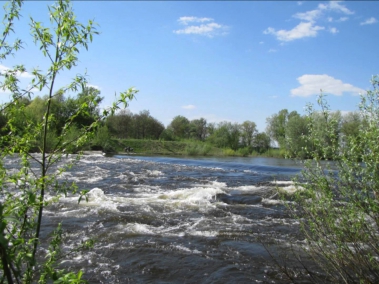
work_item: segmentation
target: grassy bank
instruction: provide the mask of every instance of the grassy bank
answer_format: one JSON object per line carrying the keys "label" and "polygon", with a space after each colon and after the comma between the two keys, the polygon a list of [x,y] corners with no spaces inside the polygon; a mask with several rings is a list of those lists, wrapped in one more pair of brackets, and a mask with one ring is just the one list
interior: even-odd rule
{"label": "grassy bank", "polygon": [[270,149],[264,153],[259,153],[255,152],[249,153],[242,149],[235,151],[231,149],[226,149],[218,148],[204,142],[188,141],[167,141],[151,140],[129,139],[121,139],[117,140],[114,140],[116,150],[120,153],[124,153],[127,146],[133,148],[133,152],[138,154],[153,155],[168,155],[191,156],[256,156],[271,157],[284,158],[284,152],[279,149]]}
{"label": "grassy bank", "polygon": [[125,147],[129,147],[133,148],[133,152],[140,154],[147,154],[170,155],[199,155],[204,156],[208,155],[211,156],[222,155],[223,150],[212,146],[208,144],[197,142],[189,142],[167,141],[151,140],[129,139],[117,140],[117,146],[116,150],[121,153],[125,151]]}

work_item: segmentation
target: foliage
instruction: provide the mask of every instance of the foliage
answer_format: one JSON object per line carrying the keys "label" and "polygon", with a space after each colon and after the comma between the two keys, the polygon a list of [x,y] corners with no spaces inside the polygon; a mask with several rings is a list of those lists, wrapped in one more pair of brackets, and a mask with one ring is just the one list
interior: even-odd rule
{"label": "foliage", "polygon": [[211,150],[211,146],[208,144],[203,144],[193,143],[186,146],[186,154],[192,156],[200,155],[202,156],[206,156]]}
{"label": "foliage", "polygon": [[251,148],[249,147],[245,147],[243,148],[239,148],[237,151],[238,155],[241,156],[246,157],[250,155],[251,153]]}
{"label": "foliage", "polygon": [[230,148],[235,151],[239,148],[240,131],[240,127],[237,123],[233,124],[230,122],[220,122],[217,126],[217,127],[213,132],[207,139],[207,141],[216,146],[222,148]]}
{"label": "foliage", "polygon": [[167,128],[163,130],[159,137],[160,140],[167,141],[175,141],[175,137],[172,130],[173,129]]}
{"label": "foliage", "polygon": [[307,149],[310,149],[311,145],[307,143],[305,138],[309,134],[308,127],[308,122],[307,117],[301,116],[298,114],[294,114],[288,121],[285,130],[285,139],[287,154],[290,157],[309,158],[306,154]]}
{"label": "foliage", "polygon": [[358,112],[349,112],[341,118],[341,130],[340,128],[341,136],[341,143],[343,144],[348,142],[346,141],[350,138],[358,139],[359,137],[359,131],[360,127],[365,127],[365,123],[360,113]]}
{"label": "foliage", "polygon": [[[1,107],[5,120],[2,124],[1,132],[6,134],[0,138],[1,155],[0,166],[0,240],[1,262],[0,282],[13,283],[45,283],[53,281],[57,283],[82,283],[82,272],[75,273],[59,270],[56,262],[60,256],[60,245],[62,241],[62,230],[60,225],[53,234],[49,244],[41,243],[41,230],[44,208],[64,195],[75,193],[78,188],[73,184],[67,184],[58,180],[59,175],[72,166],[76,161],[65,163],[64,154],[69,150],[78,149],[88,142],[107,115],[114,113],[120,104],[127,106],[129,100],[133,99],[136,92],[133,88],[120,94],[120,99],[110,108],[97,115],[97,109],[99,101],[98,93],[87,87],[85,77],[77,75],[70,84],[56,89],[58,75],[64,71],[69,70],[78,63],[79,48],[87,48],[93,37],[97,33],[94,22],[90,20],[86,26],[78,22],[68,1],[60,0],[49,8],[50,28],[30,17],[31,36],[50,66],[45,70],[34,69],[31,73],[33,77],[26,90],[20,87],[19,74],[26,72],[26,68],[22,64],[2,72],[1,89],[11,93],[11,101]],[[7,43],[7,39],[22,6],[22,1],[12,1],[7,4],[0,48],[2,61],[21,47],[21,40],[16,40],[14,44]],[[59,108],[65,100],[64,95],[69,92],[76,92],[81,89],[79,104],[69,112]],[[34,89],[49,92],[44,98],[30,101]],[[6,165],[10,158],[17,162],[12,165],[12,170]],[[37,148],[39,154],[31,154]],[[47,194],[55,198],[47,200]],[[86,193],[82,191],[78,200]],[[38,249],[42,244],[46,250]],[[16,165],[19,172],[13,171]]]}
{"label": "foliage", "polygon": [[244,121],[241,125],[240,127],[242,144],[243,147],[247,147],[251,148],[253,144],[254,137],[257,131],[255,122],[250,121]]}
{"label": "foliage", "polygon": [[287,109],[283,109],[277,114],[275,114],[267,118],[266,121],[267,124],[266,131],[270,137],[278,143],[280,147],[284,147],[285,143],[285,129],[289,114]]}
{"label": "foliage", "polygon": [[256,134],[254,137],[253,144],[253,149],[260,154],[264,153],[270,150],[271,139],[270,138],[265,132],[261,132]]}
{"label": "foliage", "polygon": [[225,148],[224,150],[223,148],[223,155],[228,156],[236,156],[236,152],[233,150],[229,148]]}
{"label": "foliage", "polygon": [[94,151],[99,149],[106,153],[116,152],[115,151],[115,146],[113,142],[112,141],[110,134],[106,125],[97,128],[96,132],[95,132],[92,140],[91,141],[91,147]]}
{"label": "foliage", "polygon": [[[379,76],[372,79],[373,90],[368,91],[366,95],[362,96],[358,117],[362,118],[365,123],[359,130],[357,135],[348,136],[344,138],[345,147],[339,147],[338,143],[340,139],[336,132],[336,126],[339,122],[338,116],[331,113],[324,97],[320,96],[319,103],[321,110],[316,112],[311,105],[308,109],[309,131],[306,142],[313,145],[312,149],[307,148],[307,155],[312,156],[313,160],[305,161],[305,169],[302,176],[304,180],[300,185],[305,189],[299,192],[296,198],[297,206],[292,208],[299,219],[301,226],[306,238],[306,251],[326,274],[331,283],[379,283],[379,237],[378,233],[379,221],[379,145],[378,141],[379,133]],[[317,119],[323,118],[323,136],[318,135],[320,131]],[[315,282],[325,282],[312,272]],[[325,163],[321,161],[326,157],[330,157],[334,162]]]}
{"label": "foliage", "polygon": [[156,119],[150,115],[149,111],[145,110],[140,112],[139,114],[134,114],[127,110],[122,110],[116,114],[107,118],[106,123],[111,135],[118,138],[125,139],[159,139],[161,135],[165,128],[163,124]]}
{"label": "foliage", "polygon": [[189,129],[190,135],[190,137],[196,140],[204,141],[206,137],[207,133],[207,121],[203,118],[199,118],[201,119],[195,119],[190,121]]}
{"label": "foliage", "polygon": [[185,139],[189,138],[189,134],[190,124],[189,120],[186,117],[179,115],[175,117],[174,117],[169,126],[167,127],[172,130],[174,136],[180,139]]}

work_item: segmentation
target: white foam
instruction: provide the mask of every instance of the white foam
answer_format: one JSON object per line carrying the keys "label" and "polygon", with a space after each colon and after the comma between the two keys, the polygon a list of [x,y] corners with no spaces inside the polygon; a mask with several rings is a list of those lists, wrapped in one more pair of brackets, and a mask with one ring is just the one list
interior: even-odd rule
{"label": "white foam", "polygon": [[213,187],[220,188],[226,188],[227,186],[227,184],[223,182],[214,181],[211,183]]}
{"label": "white foam", "polygon": [[195,254],[199,254],[201,253],[200,251],[195,249],[196,250],[192,250],[184,246],[180,245],[175,245],[177,246],[173,246],[174,249],[182,251],[191,253]]}
{"label": "white foam", "polygon": [[249,170],[243,170],[244,173],[257,173],[257,171]]}
{"label": "white foam", "polygon": [[94,177],[86,179],[86,182],[91,183],[95,183],[103,179],[103,177],[101,176],[94,176]]}
{"label": "white foam", "polygon": [[187,188],[169,192],[160,196],[161,199],[181,200],[185,200],[190,201],[211,200],[214,195],[221,193],[223,193],[223,191],[217,188],[210,188],[196,187],[194,188]]}
{"label": "white foam", "polygon": [[191,232],[187,232],[187,235],[203,237],[216,237],[220,234],[216,231],[189,231]]}
{"label": "white foam", "polygon": [[269,183],[277,185],[280,184],[291,184],[291,185],[295,183],[292,181],[272,181]]}
{"label": "white foam", "polygon": [[265,198],[261,200],[262,204],[267,205],[275,205],[281,204],[285,203],[281,200],[265,199]]}
{"label": "white foam", "polygon": [[279,187],[278,190],[280,192],[288,195],[292,195],[296,193],[298,191],[302,191],[306,190],[302,187],[297,185],[291,185],[289,186],[283,187]]}
{"label": "white foam", "polygon": [[262,189],[266,189],[267,188],[258,186],[250,185],[244,185],[246,186],[231,187],[230,189],[246,192],[253,192],[262,191]]}
{"label": "white foam", "polygon": [[102,189],[98,188],[93,188],[93,189],[89,191],[86,195],[88,202],[92,202],[101,203],[99,202],[104,201],[108,200],[108,199],[104,193]]}
{"label": "white foam", "polygon": [[161,171],[155,170],[148,170],[146,171],[148,176],[160,176],[164,175]]}
{"label": "white foam", "polygon": [[145,234],[152,235],[155,233],[151,230],[149,225],[136,223],[132,223],[130,224],[125,225],[127,226],[123,226],[123,230],[127,233],[132,234]]}

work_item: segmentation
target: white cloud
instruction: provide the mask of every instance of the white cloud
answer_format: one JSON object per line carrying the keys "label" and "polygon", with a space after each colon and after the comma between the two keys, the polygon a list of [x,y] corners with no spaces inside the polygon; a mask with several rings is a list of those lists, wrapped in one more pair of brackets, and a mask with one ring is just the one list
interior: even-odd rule
{"label": "white cloud", "polygon": [[[279,41],[286,42],[307,37],[316,37],[321,30],[325,30],[325,27],[315,24],[319,20],[330,22],[334,22],[333,17],[328,15],[333,12],[348,15],[354,14],[355,13],[347,8],[347,7],[340,3],[342,1],[331,1],[325,4],[319,4],[315,9],[303,12],[299,12],[293,15],[293,19],[294,18],[301,20],[301,22],[291,30],[277,30],[271,27],[264,30],[264,34],[271,34],[275,36]],[[349,18],[345,17],[341,17],[335,22],[340,22],[345,21]],[[337,28],[332,28],[328,31],[334,34],[338,32]]]}
{"label": "white cloud", "polygon": [[213,21],[213,19],[211,18],[203,18],[193,17],[183,16],[185,17],[180,17],[178,20],[179,23],[184,25],[188,25],[188,23],[193,22],[201,23],[206,22]]}
{"label": "white cloud", "polygon": [[278,51],[275,49],[269,49],[268,52],[270,53],[274,53]]}
{"label": "white cloud", "polygon": [[303,1],[298,1],[297,3],[300,7],[303,3]]}
{"label": "white cloud", "polygon": [[[316,21],[316,19],[322,16],[324,12],[331,11],[343,13],[349,15],[354,14],[354,12],[349,10],[349,9],[339,3],[341,1],[331,1],[327,4],[319,4],[317,8],[309,11],[296,13],[293,17],[298,19],[312,22]],[[328,22],[333,20],[332,16],[327,18]]]}
{"label": "white cloud", "polygon": [[360,23],[360,25],[366,25],[373,24],[378,22],[376,18],[372,17],[368,19],[367,19],[363,22]]}
{"label": "white cloud", "polygon": [[319,30],[322,30],[326,28],[319,26],[314,26],[312,22],[302,22],[299,24],[291,30],[280,30],[276,31],[276,30],[270,27],[264,31],[264,34],[271,34],[275,35],[278,40],[287,42],[290,41],[306,37],[313,37],[317,36]]}
{"label": "white cloud", "polygon": [[197,108],[193,105],[185,105],[187,106],[182,106],[183,109],[186,109],[191,110]]}
{"label": "white cloud", "polygon": [[306,97],[320,94],[321,89],[323,93],[333,94],[331,95],[341,96],[344,92],[353,94],[357,95],[360,93],[365,93],[365,90],[359,88],[347,83],[343,83],[342,81],[325,74],[321,75],[313,75],[307,74],[297,78],[297,79],[301,86],[297,88],[291,90],[291,96],[293,97],[295,96]]}
{"label": "white cloud", "polygon": [[341,22],[343,22],[348,20],[350,18],[346,17],[341,17],[336,21]]}
{"label": "white cloud", "polygon": [[314,10],[308,11],[306,12],[298,13],[292,16],[295,18],[299,18],[298,19],[306,21],[313,22],[322,14],[322,10],[316,9]]}
{"label": "white cloud", "polygon": [[[217,23],[211,18],[205,18],[191,17],[185,16],[187,17],[180,17],[178,20],[179,23],[186,26],[184,29],[174,30],[173,32],[177,34],[191,34],[202,35],[206,36],[211,37],[218,35],[225,35],[228,33],[229,27]],[[190,22],[193,25],[189,25]]]}
{"label": "white cloud", "polygon": [[329,28],[329,32],[333,34],[335,34],[339,32],[340,31],[336,28],[334,27],[330,27],[332,28]]}
{"label": "white cloud", "polygon": [[348,20],[350,18],[348,17],[341,17],[336,20],[332,17],[328,17],[327,20],[329,22],[339,22],[337,23],[342,22],[344,22]]}
{"label": "white cloud", "polygon": [[354,13],[354,11],[349,10],[347,7],[341,4],[340,5],[341,1],[330,1],[327,5],[321,4],[319,4],[319,7],[324,6],[325,6],[325,9],[335,11],[349,15],[355,14]]}

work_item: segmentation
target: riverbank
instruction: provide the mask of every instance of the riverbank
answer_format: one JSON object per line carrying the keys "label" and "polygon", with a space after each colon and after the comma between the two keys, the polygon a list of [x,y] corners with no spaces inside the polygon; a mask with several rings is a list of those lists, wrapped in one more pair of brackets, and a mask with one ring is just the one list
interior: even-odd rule
{"label": "riverbank", "polygon": [[129,139],[120,139],[114,140],[115,150],[119,153],[129,153],[125,149],[129,147],[134,150],[129,152],[144,155],[162,155],[185,156],[221,156],[252,157],[256,156],[267,157],[284,158],[284,151],[272,148],[263,153],[258,153],[253,151],[250,153],[243,149],[235,151],[229,148],[218,148],[205,142],[189,141],[173,141],[151,140]]}

